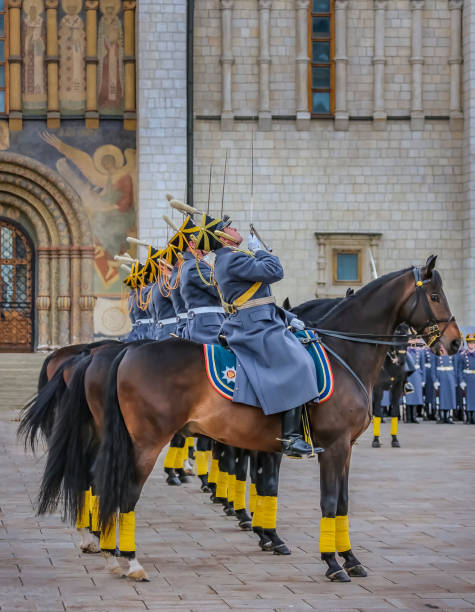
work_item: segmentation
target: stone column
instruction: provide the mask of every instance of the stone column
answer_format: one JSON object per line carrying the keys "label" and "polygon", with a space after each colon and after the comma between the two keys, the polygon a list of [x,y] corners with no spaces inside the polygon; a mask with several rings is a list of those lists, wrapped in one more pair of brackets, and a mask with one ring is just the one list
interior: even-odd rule
{"label": "stone column", "polygon": [[124,121],[123,125],[125,130],[136,130],[136,115],[135,66],[136,61],[135,54],[135,10],[136,4],[135,0],[124,0],[124,55],[125,85],[124,98],[125,102],[124,109]]}
{"label": "stone column", "polygon": [[258,123],[258,128],[263,131],[270,131],[272,127],[272,117],[270,105],[270,69],[271,65],[270,44],[270,13],[272,6],[272,0],[258,0],[259,22],[259,55],[258,59],[259,69],[259,100]]}
{"label": "stone column", "polygon": [[462,60],[462,18],[463,0],[449,0],[449,4],[451,27],[451,43],[450,56],[448,62],[450,66],[450,128],[456,130],[461,130],[463,127],[463,118],[461,94]]}
{"label": "stone column", "polygon": [[344,131],[348,130],[349,124],[349,116],[347,108],[347,96],[346,92],[347,70],[347,64],[348,62],[346,40],[347,36],[346,15],[346,11],[348,4],[348,0],[335,0],[335,54],[334,58],[335,64],[335,130],[340,131]]}
{"label": "stone column", "polygon": [[93,319],[93,312],[96,299],[94,295],[93,285],[94,265],[93,267],[94,247],[80,247],[81,255],[81,276],[79,305],[81,312],[81,342],[88,342],[92,341],[94,328]]}
{"label": "stone column", "polygon": [[51,300],[50,322],[51,330],[51,345],[54,349],[59,347],[58,305],[57,301],[59,285],[58,248],[52,246],[49,250],[50,260],[50,288],[49,293]]}
{"label": "stone column", "polygon": [[80,263],[81,252],[79,247],[70,247],[71,287],[70,293],[71,297],[70,324],[70,342],[73,344],[79,343],[81,338],[80,317],[79,300],[80,302],[81,276],[81,261]]}
{"label": "stone column", "polygon": [[9,52],[8,56],[9,68],[9,130],[14,131],[22,129],[22,111],[21,88],[21,68],[22,64],[21,49],[21,0],[9,0],[8,7],[9,31]]}
{"label": "stone column", "polygon": [[374,70],[374,101],[373,124],[375,130],[384,130],[386,127],[386,121],[387,115],[385,111],[384,90],[384,68],[386,61],[384,53],[385,43],[385,16],[386,0],[374,0],[374,6],[375,14],[374,25],[375,29],[374,34],[374,41],[375,39],[373,60]]}
{"label": "stone column", "polygon": [[52,343],[51,337],[50,312],[51,308],[50,289],[50,248],[37,248],[38,262],[38,288],[36,301],[37,317],[37,349],[42,350],[50,348]]}
{"label": "stone column", "polygon": [[221,0],[222,50],[221,58],[222,72],[222,101],[221,124],[222,130],[227,131],[232,130],[234,119],[232,104],[232,67],[234,63],[232,44],[232,13],[234,0]]}
{"label": "stone column", "polygon": [[310,127],[310,114],[308,106],[308,67],[310,60],[308,53],[308,10],[310,0],[296,0],[296,69],[295,73],[296,79],[296,126],[297,130],[308,130]]}
{"label": "stone column", "polygon": [[58,0],[45,0],[46,12],[46,27],[47,47],[46,51],[47,73],[48,100],[47,121],[47,127],[55,129],[60,127],[59,98],[59,76],[58,33],[57,14]]}
{"label": "stone column", "polygon": [[70,252],[68,247],[60,247],[57,252],[59,273],[58,278],[58,294],[57,298],[58,320],[58,334],[59,344],[63,346],[70,343],[70,313],[71,307],[70,284]]}
{"label": "stone column", "polygon": [[412,20],[412,55],[410,59],[412,67],[412,92],[411,115],[411,130],[424,130],[424,115],[422,95],[423,88],[422,79],[422,68],[424,61],[422,51],[422,11],[424,7],[424,0],[411,0]]}
{"label": "stone column", "polygon": [[97,51],[97,18],[98,0],[86,0],[85,4],[86,10],[86,115],[85,124],[86,128],[95,129],[99,127],[99,115],[97,105],[97,66],[98,62]]}

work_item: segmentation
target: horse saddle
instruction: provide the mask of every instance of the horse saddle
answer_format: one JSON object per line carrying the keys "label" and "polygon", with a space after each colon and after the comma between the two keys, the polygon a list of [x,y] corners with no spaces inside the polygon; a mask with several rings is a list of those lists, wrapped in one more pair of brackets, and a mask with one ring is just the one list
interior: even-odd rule
{"label": "horse saddle", "polygon": [[[237,371],[236,366],[237,361],[236,356],[230,349],[223,346],[223,338],[219,338],[220,345],[204,344],[204,352],[207,376],[210,383],[216,391],[229,400],[233,399]],[[294,333],[308,351],[315,365],[319,395],[319,404],[329,399],[333,392],[333,376],[331,366],[327,354],[312,330],[305,330]]]}

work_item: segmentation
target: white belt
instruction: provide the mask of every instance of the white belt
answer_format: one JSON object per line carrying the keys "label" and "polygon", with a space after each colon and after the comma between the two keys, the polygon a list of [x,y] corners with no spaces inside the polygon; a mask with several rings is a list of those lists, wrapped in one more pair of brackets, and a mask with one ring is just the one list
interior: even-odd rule
{"label": "white belt", "polygon": [[178,313],[177,315],[177,319],[180,320],[186,319],[188,318],[187,313]]}
{"label": "white belt", "polygon": [[163,319],[156,322],[156,326],[161,328],[167,325],[174,324],[178,323],[177,322],[177,317],[171,317],[169,318]]}
{"label": "white belt", "polygon": [[464,368],[463,373],[470,374],[475,374],[475,370],[471,369],[465,369]]}
{"label": "white belt", "polygon": [[415,370],[420,369],[420,365],[417,364],[413,367],[415,367]]}
{"label": "white belt", "polygon": [[139,319],[133,324],[139,326],[142,325],[154,323],[154,320],[151,318],[147,318],[149,319]]}
{"label": "white belt", "polygon": [[455,369],[452,367],[447,366],[443,366],[441,367],[437,367],[437,370],[440,371],[452,371]]}
{"label": "white belt", "polygon": [[209,307],[205,306],[203,307],[198,307],[190,309],[187,314],[188,318],[192,318],[196,315],[198,314],[215,313],[224,314],[224,309],[221,307]]}

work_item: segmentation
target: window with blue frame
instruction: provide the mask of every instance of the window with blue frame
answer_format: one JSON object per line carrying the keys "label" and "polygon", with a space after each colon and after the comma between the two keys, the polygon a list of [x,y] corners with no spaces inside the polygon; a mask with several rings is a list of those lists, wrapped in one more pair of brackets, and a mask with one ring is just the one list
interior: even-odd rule
{"label": "window with blue frame", "polygon": [[7,12],[8,0],[0,0],[0,114],[4,114],[8,112],[8,33],[8,16]]}
{"label": "window with blue frame", "polygon": [[362,282],[361,275],[361,251],[335,250],[333,260],[333,279],[334,283],[360,284]]}
{"label": "window with blue frame", "polygon": [[309,25],[310,84],[309,88],[310,96],[310,111],[313,116],[330,116],[333,112],[333,94],[332,90],[333,78],[333,0],[311,0],[310,6]]}

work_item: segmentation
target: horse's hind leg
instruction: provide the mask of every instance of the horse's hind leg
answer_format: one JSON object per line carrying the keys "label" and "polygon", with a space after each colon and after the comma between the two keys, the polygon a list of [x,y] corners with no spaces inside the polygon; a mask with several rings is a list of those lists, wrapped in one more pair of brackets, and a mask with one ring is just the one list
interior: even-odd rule
{"label": "horse's hind leg", "polygon": [[249,460],[249,452],[243,449],[239,449],[235,448],[235,471],[233,505],[240,528],[244,530],[251,530],[252,523],[252,519],[247,512],[245,500],[246,486],[246,482]]}
{"label": "horse's hind leg", "polygon": [[[326,575],[331,581],[350,582],[350,577],[336,559],[336,534],[337,510],[341,486],[350,452],[349,446],[346,442],[342,444],[334,443],[319,456],[320,468],[320,480],[321,498],[320,502],[322,514],[320,526],[320,551],[322,560],[328,564]],[[343,526],[341,520],[339,525]]]}
{"label": "horse's hind leg", "polygon": [[100,551],[99,540],[95,534],[91,531],[91,497],[92,499],[91,489],[89,489],[83,493],[83,501],[81,511],[77,514],[76,527],[81,539],[80,547],[83,553],[99,553]]}
{"label": "horse's hind leg", "polygon": [[260,538],[259,544],[262,550],[267,551],[273,551],[274,554],[285,555],[291,554],[290,550],[282,539],[278,535],[276,529],[277,502],[279,475],[282,453],[277,453],[257,452],[257,468],[256,483],[257,497],[255,510],[253,516],[252,526],[253,530]]}
{"label": "horse's hind leg", "polygon": [[341,483],[337,507],[337,512],[335,524],[336,529],[335,533],[336,549],[341,557],[345,560],[344,567],[349,576],[356,577],[367,577],[367,572],[363,566],[353,553],[351,546],[349,535],[348,504],[348,491],[349,463],[350,457],[349,455]]}

